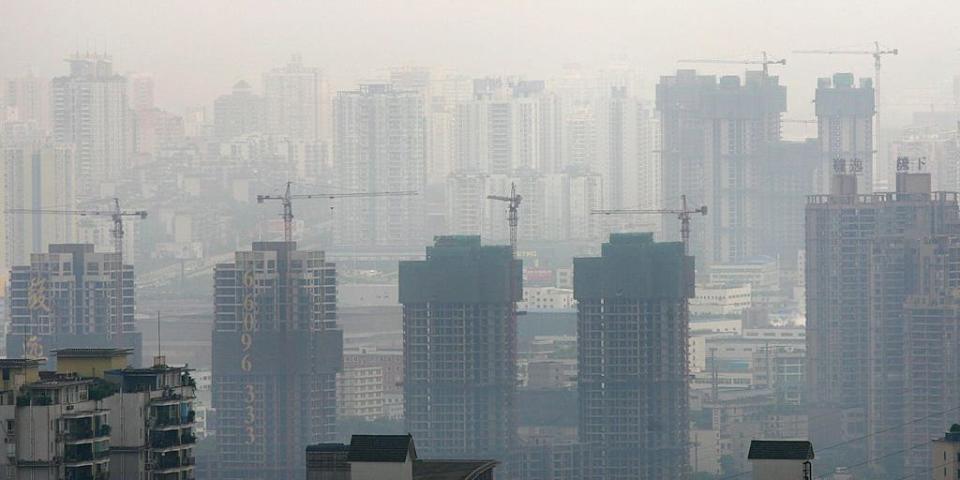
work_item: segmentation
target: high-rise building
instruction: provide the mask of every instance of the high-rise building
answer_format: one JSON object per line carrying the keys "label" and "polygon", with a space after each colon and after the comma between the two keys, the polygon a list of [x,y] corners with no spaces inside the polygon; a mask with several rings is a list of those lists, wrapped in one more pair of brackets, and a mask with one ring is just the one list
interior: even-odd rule
{"label": "high-rise building", "polygon": [[793,269],[788,259],[795,259],[798,253],[804,249],[804,240],[805,205],[804,200],[806,196],[816,192],[814,176],[818,160],[816,139],[810,139],[803,141],[779,141],[769,146],[769,155],[756,171],[762,181],[757,184],[753,199],[756,203],[757,221],[765,227],[756,232],[755,242],[757,253],[782,260],[783,265]]}
{"label": "high-rise building", "polygon": [[[10,273],[9,296],[10,330],[6,339],[7,356],[52,359],[49,352],[63,348],[102,348],[119,346],[134,350],[133,363],[139,365],[143,337],[136,330],[134,315],[134,270],[131,264],[122,265],[122,288],[117,289],[117,282],[121,280],[116,253],[95,253],[92,244],[54,244],[49,246],[49,253],[36,253],[30,256],[30,263],[12,267]],[[117,306],[123,307],[118,322]],[[117,301],[118,291],[123,296],[121,301]],[[123,327],[118,337],[118,323]]]}
{"label": "high-rise building", "polygon": [[578,343],[579,441],[598,445],[600,453],[595,459],[595,477],[607,480],[684,478],[688,469],[688,324],[689,318],[688,299],[694,295],[694,258],[685,255],[679,242],[654,242],[652,233],[637,234],[612,234],[608,243],[603,244],[601,257],[574,258],[574,296],[578,303]]}
{"label": "high-rise building", "polygon": [[305,446],[312,443],[334,440],[336,414],[336,374],[341,368],[343,339],[337,324],[335,266],[326,260],[323,251],[297,251],[295,243],[275,242],[255,242],[251,251],[236,251],[234,262],[217,265],[215,273],[212,402],[217,414],[217,448],[216,469],[223,480],[303,477]]}
{"label": "high-rise building", "polygon": [[[680,207],[680,196],[685,194],[689,205],[707,205],[711,212],[701,229],[695,230],[691,238],[691,250],[705,264],[737,261],[760,254],[757,239],[768,226],[763,224],[758,211],[761,201],[754,195],[765,180],[761,174],[770,154],[771,146],[780,140],[780,118],[786,107],[786,90],[777,77],[754,71],[747,71],[744,80],[734,76],[715,77],[698,75],[692,70],[679,70],[676,75],[662,77],[657,87],[657,109],[660,113],[663,139],[661,173],[662,208],[676,209]],[[664,228],[672,233],[678,222],[672,222]]]}
{"label": "high-rise building", "polygon": [[426,455],[441,458],[491,458],[508,461],[518,444],[515,406],[517,377],[515,304],[520,298],[522,289],[521,262],[514,259],[509,246],[482,246],[479,236],[437,237],[433,246],[426,249],[426,260],[400,262],[399,299],[403,308],[404,364],[404,403],[406,427],[420,442],[419,448]]}
{"label": "high-rise building", "polygon": [[6,79],[0,96],[3,100],[1,104],[5,110],[0,110],[0,123],[6,121],[31,122],[41,131],[47,131],[50,115],[49,99],[50,95],[49,83],[46,79],[37,77],[28,72],[25,76]]}
{"label": "high-rise building", "polygon": [[456,155],[455,170],[460,171],[476,171],[497,175],[510,175],[517,170],[534,170],[540,172],[556,171],[560,170],[561,138],[560,106],[557,96],[546,91],[544,81],[522,81],[487,78],[474,81],[474,99],[457,105],[456,122]]}
{"label": "high-rise building", "polygon": [[148,74],[134,74],[129,77],[130,83],[130,91],[129,96],[131,109],[135,111],[144,110],[150,110],[155,108],[155,96],[154,91],[155,84],[153,76]]}
{"label": "high-rise building", "polygon": [[358,91],[339,91],[334,104],[334,149],[336,186],[343,192],[368,192],[413,191],[419,194],[410,196],[362,198],[340,203],[335,210],[337,219],[335,237],[337,244],[355,246],[387,246],[419,244],[424,238],[424,205],[423,193],[426,182],[425,118],[423,95],[414,91],[398,91],[387,85],[362,85]]}
{"label": "high-rise building", "polygon": [[[74,159],[75,149],[70,145],[35,143],[18,144],[12,143],[0,145],[0,160],[2,160],[4,193],[0,203],[6,209],[72,209],[76,203]],[[50,244],[67,242],[74,239],[76,217],[38,214],[4,214],[4,238],[3,249],[6,255],[6,262],[0,262],[0,266],[29,264],[31,253],[41,252]]]}
{"label": "high-rise building", "polygon": [[657,142],[657,124],[651,111],[636,98],[628,95],[624,87],[612,89],[608,96],[601,97],[597,103],[597,164],[592,167],[602,175],[605,187],[604,208],[632,208],[655,209],[659,203],[659,181],[659,160]]}
{"label": "high-rise building", "polygon": [[76,147],[76,162],[78,194],[82,197],[101,197],[100,187],[102,183],[117,180],[126,166],[125,157],[127,148],[128,110],[125,77],[113,73],[112,57],[105,55],[78,55],[69,57],[70,75],[54,78],[51,85],[51,96],[53,131],[54,141],[61,143],[73,143]]}
{"label": "high-rise building", "polygon": [[264,73],[263,78],[265,113],[265,125],[267,133],[286,135],[297,139],[309,141],[319,141],[324,137],[323,132],[329,132],[329,99],[326,82],[320,70],[304,66],[300,55],[295,55],[287,65]]}
{"label": "high-rise building", "polygon": [[854,86],[854,76],[849,73],[837,73],[831,78],[818,78],[815,100],[816,115],[818,121],[819,159],[816,177],[816,194],[830,194],[831,178],[837,173],[851,173],[859,178],[860,192],[870,193],[877,187],[888,189],[893,178],[894,169],[874,163],[874,134],[875,92],[870,78],[861,79],[858,86]]}
{"label": "high-rise building", "polygon": [[253,93],[249,84],[241,80],[234,85],[231,94],[219,96],[214,103],[214,132],[217,138],[223,140],[228,140],[245,134],[262,132],[265,124],[264,115],[264,102],[262,97]]}
{"label": "high-rise building", "polygon": [[[889,475],[916,474],[925,467],[929,446],[916,446],[939,432],[960,398],[960,391],[948,386],[958,371],[960,350],[953,339],[960,328],[955,311],[958,270],[957,246],[960,242],[957,193],[931,192],[929,174],[897,173],[895,193],[857,194],[855,173],[835,175],[832,194],[808,197],[806,242],[807,348],[808,403],[819,417],[863,417],[860,429],[845,432],[848,437],[864,439],[855,445],[866,450],[870,465],[883,468]],[[837,437],[830,425],[811,425],[811,434],[819,438]]]}

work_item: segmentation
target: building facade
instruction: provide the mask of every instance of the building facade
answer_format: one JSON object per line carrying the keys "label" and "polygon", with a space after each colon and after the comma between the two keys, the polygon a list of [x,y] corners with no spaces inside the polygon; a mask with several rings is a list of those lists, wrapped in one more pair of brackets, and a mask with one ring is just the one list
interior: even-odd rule
{"label": "building facade", "polygon": [[267,133],[286,135],[297,139],[316,142],[321,140],[323,131],[328,131],[329,105],[326,83],[319,69],[304,66],[300,55],[295,55],[287,65],[264,73],[263,78],[265,113],[265,127]]}
{"label": "building facade", "polygon": [[[811,406],[841,415],[857,411],[864,419],[864,434],[865,448],[872,466],[892,475],[917,474],[927,466],[929,448],[915,446],[941,431],[950,420],[943,414],[960,399],[950,379],[958,372],[957,351],[951,339],[957,335],[956,294],[958,273],[956,245],[960,244],[957,193],[931,191],[929,174],[897,173],[895,192],[857,195],[855,174],[836,175],[832,195],[810,196],[807,208],[807,377]],[[812,435],[831,436],[828,428],[811,428]]]}
{"label": "building facade", "polygon": [[405,261],[400,263],[400,302],[403,306],[404,361],[404,405],[407,430],[417,437],[424,452],[436,458],[469,458],[486,457],[503,459],[512,453],[517,444],[516,412],[515,407],[517,368],[515,304],[521,297],[522,282],[520,261],[513,259],[508,246],[481,246],[479,237],[438,237],[423,261]]}
{"label": "building facade", "polygon": [[217,469],[221,479],[290,478],[303,475],[303,455],[306,444],[332,440],[335,430],[336,408],[336,375],[342,364],[342,333],[337,324],[335,266],[325,260],[324,252],[296,250],[296,243],[274,242],[255,242],[251,251],[236,252],[234,263],[217,264],[215,275],[215,319],[213,337],[212,403],[217,413]]}
{"label": "building facade", "polygon": [[603,246],[601,257],[574,258],[574,293],[578,310],[578,345],[579,441],[599,445],[600,454],[594,459],[594,477],[608,480],[685,478],[688,468],[688,375],[687,344],[689,315],[688,299],[694,295],[693,258],[684,255],[681,243],[657,243],[647,234],[613,234]]}
{"label": "building facade", "polygon": [[[54,244],[49,246],[49,252],[32,254],[29,265],[13,266],[10,272],[9,295],[10,330],[6,339],[7,355],[12,357],[45,358],[52,360],[51,351],[61,348],[89,348],[120,347],[133,349],[133,363],[138,366],[142,348],[142,335],[137,331],[134,316],[134,270],[132,265],[124,265],[121,278],[116,253],[96,253],[92,244]],[[118,292],[122,299],[117,301]]]}
{"label": "building facade", "polygon": [[859,188],[862,193],[871,193],[875,186],[890,187],[894,170],[881,165],[876,165],[874,159],[874,135],[875,93],[871,79],[861,79],[858,86],[854,84],[854,76],[849,73],[837,73],[831,78],[818,78],[815,101],[818,125],[819,155],[816,177],[816,194],[830,194],[831,177],[838,173],[848,173],[858,177]]}
{"label": "building facade", "polygon": [[117,181],[126,166],[128,115],[125,77],[115,74],[111,56],[94,54],[80,55],[69,57],[70,75],[53,78],[51,85],[51,98],[53,137],[57,143],[75,144],[76,150],[76,172],[78,193],[82,198],[101,197],[100,186],[105,182]]}
{"label": "building facade", "polygon": [[412,191],[418,194],[409,196],[362,198],[340,203],[335,210],[336,220],[335,240],[337,244],[353,246],[387,246],[420,244],[425,238],[425,226],[423,193],[426,182],[426,141],[424,99],[420,93],[413,91],[398,91],[387,85],[363,85],[358,91],[340,91],[334,101],[334,158],[336,184],[341,192],[389,192]]}
{"label": "building facade", "polygon": [[[786,88],[779,84],[779,78],[760,72],[748,71],[743,80],[735,76],[716,77],[699,75],[694,70],[679,70],[676,75],[662,77],[657,87],[657,103],[662,129],[662,159],[661,174],[662,208],[680,209],[680,194],[686,195],[689,206],[708,205],[711,213],[703,228],[694,230],[691,240],[691,250],[703,264],[737,261],[760,253],[758,241],[767,226],[761,222],[759,190],[766,179],[762,176],[772,147],[780,140],[781,115],[786,109]],[[676,232],[676,221],[664,226],[666,232]]]}
{"label": "building facade", "polygon": [[[74,161],[75,149],[70,145],[31,142],[24,144],[11,143],[0,145],[0,156],[3,162],[4,197],[2,203],[5,210],[26,209],[34,210],[49,209],[72,209],[76,204],[75,165]],[[44,251],[49,244],[64,243],[73,240],[76,232],[76,217],[67,215],[23,214],[5,214],[3,234],[6,263],[0,262],[0,266],[29,264],[31,253]]]}

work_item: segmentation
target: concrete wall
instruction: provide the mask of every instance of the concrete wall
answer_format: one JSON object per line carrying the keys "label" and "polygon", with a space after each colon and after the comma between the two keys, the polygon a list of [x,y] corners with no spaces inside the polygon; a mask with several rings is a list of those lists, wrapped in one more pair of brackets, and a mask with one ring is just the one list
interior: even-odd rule
{"label": "concrete wall", "polygon": [[386,479],[397,480],[413,480],[413,465],[409,455],[404,463],[376,462],[351,462],[351,480],[382,480]]}
{"label": "concrete wall", "polygon": [[753,480],[804,480],[803,469],[803,461],[791,460],[751,460],[752,466]]}

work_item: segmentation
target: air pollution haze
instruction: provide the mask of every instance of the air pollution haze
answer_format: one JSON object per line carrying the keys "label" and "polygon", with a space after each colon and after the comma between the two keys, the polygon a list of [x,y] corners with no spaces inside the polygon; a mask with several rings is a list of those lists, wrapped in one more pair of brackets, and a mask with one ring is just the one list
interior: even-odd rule
{"label": "air pollution haze", "polygon": [[387,480],[720,480],[955,479],[960,467],[960,45],[956,42],[957,2],[691,0],[687,1],[178,1],[154,2],[2,0],[0,17],[0,422],[6,434],[0,477],[27,480]]}

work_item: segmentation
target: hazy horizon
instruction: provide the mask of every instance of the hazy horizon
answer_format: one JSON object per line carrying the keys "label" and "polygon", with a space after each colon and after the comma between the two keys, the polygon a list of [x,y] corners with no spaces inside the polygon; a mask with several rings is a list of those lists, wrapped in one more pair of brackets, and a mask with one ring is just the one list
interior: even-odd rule
{"label": "hazy horizon", "polygon": [[613,62],[625,62],[642,69],[648,90],[639,94],[651,99],[656,79],[679,68],[696,68],[704,73],[743,74],[745,65],[678,65],[679,58],[752,59],[765,50],[773,57],[787,57],[787,67],[770,67],[788,88],[789,118],[812,118],[812,99],[816,78],[844,70],[861,77],[873,76],[873,59],[867,55],[792,55],[796,49],[871,49],[873,40],[900,51],[899,57],[885,56],[880,91],[891,115],[924,109],[924,105],[949,93],[951,78],[960,72],[960,45],[943,45],[937,42],[952,36],[948,13],[960,14],[960,5],[944,2],[845,2],[730,1],[648,2],[502,1],[470,3],[428,0],[414,2],[392,1],[333,2],[267,4],[254,1],[156,2],[7,1],[0,35],[0,77],[18,76],[28,70],[45,77],[65,74],[64,57],[76,51],[105,51],[113,56],[119,73],[144,72],[155,76],[157,105],[178,113],[190,105],[209,105],[241,78],[259,89],[262,72],[283,64],[294,54],[301,54],[305,64],[324,69],[335,89],[350,88],[357,80],[372,77],[385,68],[401,65],[443,66],[471,76],[496,74],[546,78],[559,74],[567,63],[596,69]]}

